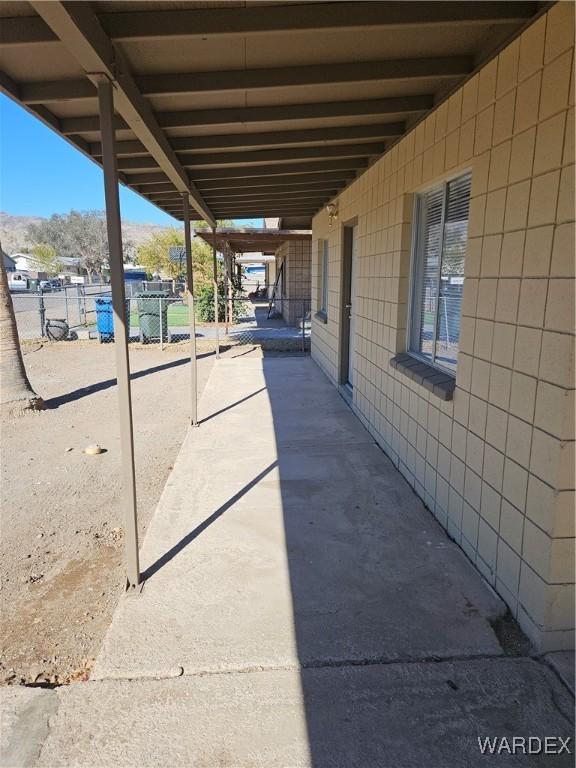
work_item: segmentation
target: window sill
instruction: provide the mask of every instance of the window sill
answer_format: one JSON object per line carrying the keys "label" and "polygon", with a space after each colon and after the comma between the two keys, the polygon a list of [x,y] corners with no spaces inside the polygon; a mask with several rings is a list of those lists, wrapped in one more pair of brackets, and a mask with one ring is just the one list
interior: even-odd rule
{"label": "window sill", "polygon": [[320,322],[327,325],[328,319],[326,312],[323,311],[319,311],[315,313],[314,318]]}
{"label": "window sill", "polygon": [[414,381],[422,385],[439,398],[446,401],[452,400],[455,387],[455,378],[449,374],[441,372],[436,368],[407,353],[401,353],[396,355],[390,360],[390,364],[393,368]]}

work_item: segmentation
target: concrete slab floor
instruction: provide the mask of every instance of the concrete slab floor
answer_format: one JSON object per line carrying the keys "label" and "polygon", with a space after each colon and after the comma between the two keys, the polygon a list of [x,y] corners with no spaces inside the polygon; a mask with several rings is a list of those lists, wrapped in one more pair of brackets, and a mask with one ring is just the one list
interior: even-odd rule
{"label": "concrete slab floor", "polygon": [[147,578],[142,593],[122,600],[93,671],[93,678],[163,677],[184,670],[184,674],[259,668],[297,668],[302,665],[501,654],[502,650],[489,622],[504,613],[505,607],[449,540],[311,359],[265,359],[222,360],[214,367],[201,402],[201,427],[188,434],[151,524],[142,550],[142,568]]}
{"label": "concrete slab floor", "polygon": [[60,706],[36,766],[74,766],[106,768],[158,766],[212,768],[424,768],[474,768],[489,765],[572,767],[574,757],[565,751],[557,755],[481,754],[478,740],[520,737],[570,737],[572,701],[570,695],[547,666],[534,660],[496,657],[468,661],[333,667],[300,670],[267,670],[242,674],[219,674],[153,681],[96,681],[59,689]]}
{"label": "concrete slab floor", "polygon": [[[480,754],[477,737],[571,736],[573,703],[568,689],[544,660],[507,657],[491,625],[503,621],[505,606],[434,520],[313,362],[308,358],[221,359],[213,369],[200,405],[201,427],[189,432],[141,548],[146,579],[142,593],[125,596],[118,607],[90,681],[57,690],[59,706],[36,765],[57,766],[172,766],[292,768],[389,768],[474,766],[503,760]],[[548,766],[549,755],[505,755],[511,765]],[[573,756],[555,755],[552,765],[572,765]]]}

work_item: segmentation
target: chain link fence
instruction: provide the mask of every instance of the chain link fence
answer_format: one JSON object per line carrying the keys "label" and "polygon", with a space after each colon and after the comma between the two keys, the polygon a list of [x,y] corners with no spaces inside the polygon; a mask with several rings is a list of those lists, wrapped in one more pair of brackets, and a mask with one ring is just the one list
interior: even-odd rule
{"label": "chain link fence", "polygon": [[[208,322],[197,312],[195,323],[197,339],[216,342],[217,336],[222,344],[243,345],[259,345],[267,349],[307,351],[310,344],[310,298],[277,298],[272,302],[243,295],[232,297],[219,295],[219,325],[214,324],[213,301]],[[90,286],[70,285],[50,292],[36,293],[13,293],[12,297],[19,334],[22,341],[45,339],[53,341],[65,340],[90,339],[108,343],[114,341],[114,323],[110,285],[103,284]],[[170,281],[135,281],[139,284],[126,283],[126,316],[130,343],[157,344],[161,348],[190,340],[190,320],[188,303],[183,284]]]}

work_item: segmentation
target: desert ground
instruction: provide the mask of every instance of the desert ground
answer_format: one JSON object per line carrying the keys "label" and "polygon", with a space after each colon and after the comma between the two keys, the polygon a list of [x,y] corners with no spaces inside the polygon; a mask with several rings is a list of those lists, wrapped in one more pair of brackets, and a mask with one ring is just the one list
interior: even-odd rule
{"label": "desert ground", "polygon": [[[32,385],[46,401],[46,411],[2,422],[1,556],[3,577],[0,593],[3,627],[0,681],[8,683],[61,683],[87,676],[124,585],[120,455],[115,378],[114,346],[79,341],[48,344],[23,344],[25,362]],[[190,389],[188,344],[160,351],[156,348],[130,348],[133,376],[133,400],[140,536],[144,534],[187,430],[189,415]],[[211,343],[198,348],[199,392],[203,389],[214,361]],[[97,442],[105,451],[97,456],[85,455],[84,449]],[[235,347],[223,354],[259,354],[251,347]]]}

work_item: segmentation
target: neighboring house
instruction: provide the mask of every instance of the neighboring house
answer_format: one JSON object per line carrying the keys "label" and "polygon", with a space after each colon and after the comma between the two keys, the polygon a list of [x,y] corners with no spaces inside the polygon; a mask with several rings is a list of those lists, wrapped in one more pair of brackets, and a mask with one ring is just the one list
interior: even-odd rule
{"label": "neighboring house", "polygon": [[30,273],[31,277],[36,277],[39,269],[42,265],[34,255],[25,253],[17,252],[10,257],[15,264],[17,271]]}
{"label": "neighboring house", "polygon": [[79,258],[67,257],[63,257],[58,260],[61,268],[57,276],[66,282],[79,282],[80,276],[84,281],[86,270],[81,265],[81,261]]}
{"label": "neighboring house", "polygon": [[334,199],[335,210],[322,209],[313,219],[312,322],[312,356],[347,399],[372,435],[442,525],[501,596],[528,635],[542,651],[574,647],[574,189],[573,24],[571,3],[559,3],[515,39]]}
{"label": "neighboring house", "polygon": [[6,272],[12,272],[16,271],[16,264],[12,258],[2,251],[2,256],[4,265]]}
{"label": "neighboring house", "polygon": [[[36,278],[47,275],[42,262],[37,259],[33,254],[23,253],[14,253],[11,258],[15,265],[17,270],[23,272],[28,272],[31,277]],[[58,263],[61,268],[58,277],[65,278],[74,275],[82,275],[86,272],[81,266],[81,261],[79,258],[65,257],[58,258]]]}

